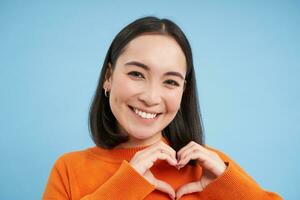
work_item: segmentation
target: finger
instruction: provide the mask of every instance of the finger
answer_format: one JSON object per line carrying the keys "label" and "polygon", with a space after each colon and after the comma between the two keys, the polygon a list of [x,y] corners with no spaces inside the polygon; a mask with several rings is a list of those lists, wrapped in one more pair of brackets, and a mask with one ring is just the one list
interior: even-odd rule
{"label": "finger", "polygon": [[203,190],[203,188],[200,181],[196,181],[198,182],[192,182],[184,185],[179,188],[176,192],[176,199],[180,199],[183,195],[193,193],[195,192],[199,192]]}
{"label": "finger", "polygon": [[156,189],[166,193],[170,195],[169,196],[173,199],[175,199],[175,195],[176,195],[174,190],[172,186],[169,185],[169,184],[154,177],[152,173],[151,173],[149,169],[145,174],[145,177],[150,183],[154,185]]}
{"label": "finger", "polygon": [[211,155],[212,153],[201,145],[197,143],[193,142],[193,145],[191,145],[187,148],[186,148],[182,151],[180,152],[179,156],[179,160],[184,159],[186,156],[187,155],[194,151],[202,151],[204,153],[210,155],[208,156],[213,156]]}
{"label": "finger", "polygon": [[131,159],[130,164],[141,174],[143,174],[145,171],[146,170],[151,168],[156,160],[158,159],[162,160],[166,160],[169,164],[176,167],[177,165],[177,161],[175,157],[175,153],[172,157],[168,152],[170,152],[165,147],[161,147],[159,146],[152,149],[148,149],[147,151],[143,151],[143,150],[136,153],[134,157]]}
{"label": "finger", "polygon": [[153,163],[157,160],[163,160],[167,161],[170,165],[175,166],[177,166],[177,160],[172,157],[168,154],[163,152],[158,149],[157,151],[152,153],[143,159],[147,159],[152,161],[152,165],[148,167],[152,167]]}
{"label": "finger", "polygon": [[198,144],[197,147],[204,152],[208,154],[213,154],[216,153],[208,149],[203,145]]}
{"label": "finger", "polygon": [[174,149],[163,142],[162,141],[160,145],[165,151],[166,149],[168,153],[176,160],[176,151]]}
{"label": "finger", "polygon": [[185,149],[182,153],[181,151],[180,160],[183,159],[189,154],[196,151],[200,151],[202,152],[213,159],[215,159],[214,152],[212,152],[201,145],[197,143],[193,143],[195,144],[189,147],[191,148]]}
{"label": "finger", "polygon": [[158,149],[162,149],[164,150],[175,158],[176,158],[176,151],[166,144],[164,142],[160,141],[156,143],[141,151],[139,151],[141,155],[144,154],[148,154],[153,152],[157,150]]}
{"label": "finger", "polygon": [[197,161],[199,161],[202,167],[209,171],[215,176],[217,177],[221,175],[226,170],[226,166],[222,160],[219,161],[214,159],[206,154],[200,151],[195,151],[190,154],[189,154],[182,160],[176,165],[180,168],[181,168],[184,166],[191,160],[197,159]]}
{"label": "finger", "polygon": [[165,153],[171,156],[173,160],[177,162],[176,155],[176,151],[169,146],[164,143],[163,144],[159,144],[154,146],[147,150],[142,153],[141,156],[144,158],[153,154],[158,151],[162,151],[160,152]]}
{"label": "finger", "polygon": [[193,141],[190,142],[185,146],[178,151],[177,153],[177,157],[180,158],[180,156],[182,153],[183,152],[187,149],[188,149],[192,146],[193,146],[195,142]]}
{"label": "finger", "polygon": [[184,166],[191,160],[197,159],[199,162],[204,163],[209,161],[210,157],[206,154],[202,153],[204,152],[199,151],[195,151],[193,152],[192,152],[188,154],[182,159],[178,162],[177,166],[180,168],[182,168]]}
{"label": "finger", "polygon": [[156,189],[165,193],[169,194],[171,197],[172,198],[174,199],[175,197],[175,192],[172,186],[171,186],[167,183],[163,181],[156,179]]}
{"label": "finger", "polygon": [[169,163],[169,165],[176,167],[177,167],[177,161],[175,161],[167,154],[165,154],[158,152],[155,153],[150,155],[144,158],[140,158],[136,160],[133,161],[135,162],[130,162],[133,167],[141,174],[143,175],[145,172],[146,171],[150,169],[154,164],[157,160],[164,160]]}

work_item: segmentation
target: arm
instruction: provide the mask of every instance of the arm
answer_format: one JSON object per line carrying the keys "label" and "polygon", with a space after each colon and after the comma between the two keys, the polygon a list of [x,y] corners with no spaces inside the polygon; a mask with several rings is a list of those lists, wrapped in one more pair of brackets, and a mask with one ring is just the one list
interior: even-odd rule
{"label": "arm", "polygon": [[93,193],[88,195],[80,200],[94,200],[99,199],[108,200],[123,199],[142,200],[156,188],[152,185],[130,166],[128,162],[124,160],[116,173]]}
{"label": "arm", "polygon": [[154,190],[154,186],[141,176],[130,166],[128,162],[124,160],[114,175],[101,185],[93,192],[82,197],[76,197],[72,196],[71,191],[71,184],[68,177],[68,173],[72,173],[67,170],[66,165],[62,157],[57,160],[52,169],[48,180],[44,194],[42,200],[70,200],[74,199],[89,200],[95,200],[99,199],[104,200],[127,199],[132,199],[136,200],[143,199]]}
{"label": "arm", "polygon": [[266,191],[261,188],[241,167],[227,156],[219,151],[213,150],[218,153],[222,160],[227,164],[227,168],[225,172],[213,182],[208,185],[199,195],[204,199],[236,200],[254,200],[252,199],[261,200],[283,200],[280,196],[272,192]]}

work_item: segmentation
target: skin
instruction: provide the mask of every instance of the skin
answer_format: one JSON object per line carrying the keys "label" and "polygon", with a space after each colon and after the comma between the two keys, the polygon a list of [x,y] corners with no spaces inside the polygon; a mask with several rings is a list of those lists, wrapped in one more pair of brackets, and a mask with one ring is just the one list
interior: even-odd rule
{"label": "skin", "polygon": [[[168,36],[160,35],[143,35],[134,39],[125,47],[125,51],[120,55],[116,63],[115,70],[111,70],[103,86],[105,90],[109,91],[109,100],[112,111],[117,120],[120,132],[129,136],[129,141],[119,145],[115,148],[128,148],[140,146],[148,146],[148,147],[136,153],[129,163],[136,171],[144,177],[159,190],[168,194],[171,199],[178,199],[187,193],[200,192],[210,183],[225,172],[226,166],[219,156],[215,153],[192,141],[177,152],[169,146],[161,141],[162,131],[174,118],[180,107],[185,82],[184,78],[186,74],[186,63],[185,56],[180,47],[174,39]],[[203,174],[199,181],[189,183],[182,186],[176,191],[167,183],[154,177],[150,170],[156,160],[164,160],[179,170],[187,164],[192,159],[198,161],[202,168]],[[151,113],[159,113],[154,120],[143,119],[134,112],[129,106]]]}
{"label": "skin", "polygon": [[[116,65],[111,77],[104,82],[104,88],[110,92],[109,99],[111,109],[119,124],[119,128],[122,133],[129,136],[129,141],[117,147],[118,148],[122,147],[124,148],[150,145],[162,139],[161,132],[174,118],[179,109],[184,87],[184,79],[186,72],[186,63],[185,56],[180,47],[174,39],[168,36],[158,35],[143,35],[134,39],[125,47],[125,51],[121,54],[117,60]],[[127,106],[131,106],[150,113],[160,113],[153,122],[147,122],[150,120],[142,120]],[[181,75],[182,79],[178,76],[167,74],[169,72],[175,72]],[[140,67],[141,64],[146,65],[148,69]]]}

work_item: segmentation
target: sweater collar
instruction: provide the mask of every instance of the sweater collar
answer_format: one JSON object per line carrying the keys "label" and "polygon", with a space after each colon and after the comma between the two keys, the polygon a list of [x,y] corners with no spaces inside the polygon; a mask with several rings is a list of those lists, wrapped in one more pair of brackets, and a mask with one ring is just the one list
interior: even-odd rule
{"label": "sweater collar", "polygon": [[[141,146],[129,148],[123,148],[109,149],[105,149],[101,147],[95,146],[91,148],[88,149],[88,151],[98,158],[103,160],[117,162],[121,162],[124,160],[130,161],[131,159],[135,154],[137,152],[146,148],[150,146],[151,145],[146,145],[148,146]],[[167,139],[163,137],[162,136],[161,141],[162,141],[168,145],[169,145],[169,143]]]}

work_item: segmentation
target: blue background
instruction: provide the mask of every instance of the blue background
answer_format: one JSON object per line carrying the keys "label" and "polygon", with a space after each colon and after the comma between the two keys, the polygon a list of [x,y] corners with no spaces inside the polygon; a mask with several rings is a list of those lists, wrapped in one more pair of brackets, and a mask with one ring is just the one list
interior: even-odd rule
{"label": "blue background", "polygon": [[212,146],[225,152],[235,160],[265,189],[277,192],[287,199],[292,200],[300,199],[299,188],[299,147],[300,131],[299,125],[300,113],[299,97],[300,85],[300,38],[300,5],[299,1],[188,1],[101,1],[0,1],[0,102],[0,150],[1,154],[0,177],[0,199],[41,199],[48,176],[54,162],[58,156],[66,152],[87,148],[93,145],[88,129],[88,111],[96,86],[105,54],[114,36],[126,25],[137,18],[149,15],[171,18],[182,28],[188,37],[192,46],[197,74],[198,87],[207,143]]}

